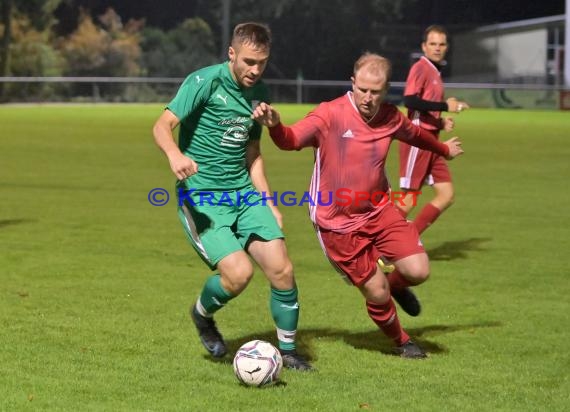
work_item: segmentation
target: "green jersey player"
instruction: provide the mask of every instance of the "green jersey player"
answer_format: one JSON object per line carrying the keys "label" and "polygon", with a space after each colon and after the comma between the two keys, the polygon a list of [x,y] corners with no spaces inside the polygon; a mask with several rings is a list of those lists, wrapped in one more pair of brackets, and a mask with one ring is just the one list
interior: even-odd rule
{"label": "green jersey player", "polygon": [[[223,357],[228,351],[212,316],[246,288],[253,274],[253,267],[249,255],[261,267],[271,285],[270,306],[277,332],[278,344],[286,367],[301,370],[311,370],[312,366],[296,352],[295,339],[299,315],[298,293],[291,262],[288,256],[281,227],[281,215],[273,203],[262,201],[260,193],[270,193],[260,150],[261,126],[251,119],[253,109],[260,101],[267,101],[267,88],[259,80],[267,64],[270,52],[271,34],[267,26],[257,23],[243,23],[235,27],[228,53],[229,61],[190,73],[153,127],[153,132],[156,143],[168,158],[171,170],[177,178],[178,214],[190,242],[204,262],[216,273],[207,279],[200,295],[190,312],[204,346],[215,357]],[[174,140],[173,130],[179,125],[178,145]]]}

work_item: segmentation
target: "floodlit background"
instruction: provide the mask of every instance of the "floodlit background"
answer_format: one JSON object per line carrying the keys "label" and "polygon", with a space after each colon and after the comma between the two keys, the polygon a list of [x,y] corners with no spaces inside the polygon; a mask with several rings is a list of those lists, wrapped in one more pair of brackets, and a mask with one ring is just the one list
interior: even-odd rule
{"label": "floodlit background", "polygon": [[271,89],[274,102],[314,102],[332,98],[346,90],[354,61],[364,50],[377,52],[392,60],[394,71],[390,100],[398,104],[408,69],[421,53],[420,43],[423,30],[432,23],[444,24],[450,32],[450,49],[443,73],[449,91],[479,107],[528,108],[554,109],[570,105],[564,84],[565,1],[470,1],[370,0],[354,1],[332,0],[287,0],[265,1],[240,0],[152,1],[54,0],[2,0],[0,29],[0,100],[7,102],[83,101],[134,102],[162,102],[170,99],[181,79],[196,69],[225,59],[231,30],[235,24],[251,19],[269,23],[274,35],[272,54],[265,78]]}

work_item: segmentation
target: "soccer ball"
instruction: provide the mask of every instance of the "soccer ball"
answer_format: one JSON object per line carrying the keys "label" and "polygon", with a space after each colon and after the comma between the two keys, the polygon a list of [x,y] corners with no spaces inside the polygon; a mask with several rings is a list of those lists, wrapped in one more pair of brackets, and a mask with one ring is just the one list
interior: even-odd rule
{"label": "soccer ball", "polygon": [[278,380],[283,366],[282,357],[279,351],[269,342],[258,340],[253,340],[242,345],[236,353],[233,362],[234,373],[240,382],[246,385],[259,387],[271,384]]}

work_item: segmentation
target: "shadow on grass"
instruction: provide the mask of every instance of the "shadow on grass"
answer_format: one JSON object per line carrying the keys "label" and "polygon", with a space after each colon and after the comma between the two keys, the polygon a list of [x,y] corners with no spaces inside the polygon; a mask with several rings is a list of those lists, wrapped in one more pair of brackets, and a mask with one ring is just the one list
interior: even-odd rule
{"label": "shadow on grass", "polygon": [[[342,340],[356,349],[378,352],[389,355],[393,355],[393,344],[381,331],[376,329],[365,332],[352,333],[347,330],[330,328],[324,329],[299,329],[297,344],[300,353],[311,361],[318,359],[314,347],[314,340],[329,339]],[[459,325],[432,325],[416,328],[406,329],[411,338],[431,355],[448,352],[447,348],[428,339],[428,337],[461,331],[470,331],[475,334],[476,329],[502,327],[502,322],[480,322],[482,323]],[[275,331],[265,331],[241,336],[235,339],[226,340],[229,355],[222,359],[216,360],[205,354],[204,358],[217,362],[231,363],[233,354],[246,342],[257,339],[276,343]]]}
{"label": "shadow on grass", "polygon": [[0,229],[5,227],[26,223],[30,223],[36,221],[32,219],[3,219],[1,220],[0,221]]}
{"label": "shadow on grass", "polygon": [[492,238],[469,238],[471,239],[444,242],[443,244],[427,251],[430,260],[437,261],[446,261],[458,259],[467,259],[468,257],[467,253],[473,251],[484,251],[483,244],[492,240]]}

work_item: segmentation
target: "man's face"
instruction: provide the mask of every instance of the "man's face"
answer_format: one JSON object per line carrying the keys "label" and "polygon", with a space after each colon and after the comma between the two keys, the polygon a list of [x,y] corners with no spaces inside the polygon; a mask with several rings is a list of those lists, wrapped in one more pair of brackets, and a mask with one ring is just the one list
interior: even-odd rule
{"label": "man's face", "polygon": [[440,63],[445,57],[448,47],[446,35],[438,32],[433,31],[428,34],[426,41],[422,43],[422,49],[426,57],[430,60],[436,63]]}
{"label": "man's face", "polygon": [[248,88],[253,86],[261,77],[266,67],[269,57],[269,50],[266,48],[260,48],[250,43],[246,43],[240,45],[235,48],[231,47],[229,49],[230,68],[234,78],[240,87]]}
{"label": "man's face", "polygon": [[352,83],[354,102],[361,116],[367,120],[371,119],[378,111],[388,88],[388,84],[384,76],[368,71],[365,67],[361,67],[353,78],[352,76]]}

